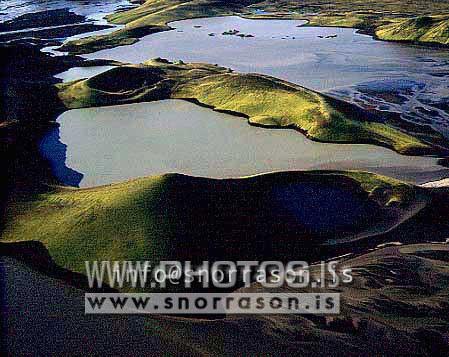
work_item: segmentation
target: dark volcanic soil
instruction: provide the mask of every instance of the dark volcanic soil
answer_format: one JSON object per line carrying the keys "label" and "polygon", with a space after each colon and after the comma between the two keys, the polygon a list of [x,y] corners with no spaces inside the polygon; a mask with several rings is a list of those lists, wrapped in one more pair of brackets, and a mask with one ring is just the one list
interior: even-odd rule
{"label": "dark volcanic soil", "polygon": [[48,39],[59,39],[68,37],[88,32],[101,30],[104,29],[109,28],[112,26],[102,25],[97,25],[91,24],[85,23],[87,24],[68,25],[63,27],[59,27],[44,29],[39,29],[27,31],[15,32],[0,34],[0,42],[8,41],[12,40],[29,38]]}
{"label": "dark volcanic soil", "polygon": [[86,21],[86,17],[74,13],[66,9],[55,9],[22,15],[14,19],[0,23],[0,42],[22,39],[62,39],[79,34],[94,31],[100,30],[112,27],[108,25],[97,25]]}
{"label": "dark volcanic soil", "polygon": [[[449,269],[443,263],[448,259],[449,246],[442,244],[423,244],[387,248],[341,262],[341,267],[352,268],[354,281],[337,289],[341,294],[341,314],[332,316],[314,315],[261,315],[229,316],[223,319],[205,320],[159,316],[127,315],[84,315],[84,291],[68,285],[63,281],[49,277],[10,257],[0,257],[0,265],[3,271],[0,280],[6,282],[5,294],[2,298],[2,324],[7,355],[26,355],[31,353],[49,355],[101,355],[106,353],[115,355],[180,356],[233,356],[238,355],[315,356],[427,356],[431,357],[447,356],[449,352],[449,307],[447,300],[449,281]],[[255,284],[245,291],[274,292]],[[310,289],[289,289],[282,287],[277,292],[310,292]],[[311,268],[313,275],[317,267]]]}
{"label": "dark volcanic soil", "polygon": [[84,16],[75,14],[67,9],[56,9],[54,10],[42,11],[23,15],[11,20],[0,23],[0,32],[13,31],[40,27],[59,26],[84,22],[85,18]]}

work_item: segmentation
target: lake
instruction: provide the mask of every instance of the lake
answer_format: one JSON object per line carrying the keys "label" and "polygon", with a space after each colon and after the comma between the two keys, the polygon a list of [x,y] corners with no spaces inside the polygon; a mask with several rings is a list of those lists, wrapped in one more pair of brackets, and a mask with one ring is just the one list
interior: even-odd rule
{"label": "lake", "polygon": [[[269,171],[315,169],[363,169],[418,183],[447,177],[447,170],[436,164],[437,159],[400,156],[390,150],[367,145],[340,145],[316,143],[291,130],[270,130],[251,127],[242,119],[204,109],[182,101],[163,101],[163,102],[106,108],[94,108],[69,111],[58,119],[61,125],[44,140],[43,151],[50,158],[61,181],[74,186],[95,186],[140,176],[174,172],[218,178],[251,175]],[[367,35],[358,34],[354,29],[310,27],[304,26],[305,21],[283,20],[249,20],[234,16],[177,21],[170,24],[174,30],[146,36],[138,43],[97,52],[84,56],[89,59],[108,59],[125,62],[138,63],[156,57],[195,62],[216,63],[243,72],[258,72],[281,78],[371,108],[400,112],[405,120],[430,124],[445,135],[449,117],[444,107],[449,101],[448,81],[449,69],[449,55],[447,51],[378,41]],[[71,69],[57,76],[65,81],[86,78],[107,70],[109,65]],[[52,155],[46,149],[52,142],[63,149]],[[54,157],[63,154],[63,159]]]}
{"label": "lake", "polygon": [[447,171],[437,165],[435,158],[402,156],[388,149],[369,145],[327,144],[310,141],[303,135],[291,129],[268,129],[249,126],[246,119],[216,112],[181,100],[166,100],[157,102],[105,107],[69,110],[56,119],[61,126],[48,131],[41,144],[41,152],[50,162],[56,177],[63,183],[71,186],[88,187],[101,185],[139,177],[174,172],[197,176],[220,178],[238,177],[276,171],[316,169],[362,169],[385,174],[418,183],[448,177]]}
{"label": "lake", "polygon": [[[102,58],[126,62],[137,63],[156,57],[161,57],[173,60],[181,59],[186,62],[200,62],[215,63],[243,72],[256,72],[274,76],[320,91],[327,92],[337,97],[366,107],[399,112],[407,120],[430,125],[449,137],[449,51],[374,40],[371,36],[359,34],[354,29],[313,27],[302,26],[306,22],[290,20],[251,20],[233,16],[176,21],[170,24],[175,30],[148,35],[135,44],[101,51],[84,56],[90,59]],[[240,31],[237,35],[223,35],[225,31],[234,30]],[[255,36],[241,38],[239,34]]]}

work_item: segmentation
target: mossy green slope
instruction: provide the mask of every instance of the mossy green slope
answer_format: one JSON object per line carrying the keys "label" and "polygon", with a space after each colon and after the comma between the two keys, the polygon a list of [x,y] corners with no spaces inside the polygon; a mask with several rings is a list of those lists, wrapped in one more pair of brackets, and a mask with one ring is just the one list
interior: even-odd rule
{"label": "mossy green slope", "polygon": [[84,272],[84,260],[98,260],[143,258],[157,255],[165,241],[150,240],[146,232],[152,231],[155,235],[163,229],[164,222],[157,221],[154,205],[158,202],[164,181],[162,176],[98,188],[81,190],[66,188],[59,188],[51,192],[39,195],[30,201],[19,202],[12,207],[8,218],[10,222],[3,234],[2,241],[38,240],[45,244],[52,257],[59,265],[77,272]]}
{"label": "mossy green slope", "polygon": [[374,1],[358,0],[285,0],[281,1],[275,0],[266,0],[253,5],[252,7],[266,10],[268,12],[272,12],[281,11],[285,13],[292,12],[296,13],[323,14],[341,14],[351,12],[358,13],[387,15],[394,16],[398,14],[402,15],[406,14],[410,16],[422,14],[438,13],[442,13],[449,10],[449,5],[446,0],[434,0],[426,2],[421,0],[378,0]]}
{"label": "mossy green slope", "polygon": [[[55,188],[48,192],[15,200],[8,208],[5,227],[0,239],[2,242],[41,241],[59,266],[84,274],[85,260],[139,260],[180,259],[188,260],[215,259],[262,258],[281,258],[304,251],[305,246],[319,245],[331,238],[338,240],[369,232],[375,235],[392,228],[417,211],[416,203],[425,204],[428,200],[427,191],[384,177],[366,173],[316,172],[291,172],[270,174],[231,180],[217,180],[191,177],[173,174],[139,179],[122,183],[87,189]],[[302,201],[304,197],[291,195],[291,188],[303,185],[341,191],[348,199],[360,203],[368,216],[354,219],[350,225],[340,226],[337,221],[331,232],[318,227],[304,229],[302,220],[293,219],[290,211],[285,209],[285,201],[278,201],[279,193],[284,191],[289,202]],[[339,216],[346,213],[334,212]]]}
{"label": "mossy green slope", "polygon": [[445,45],[449,45],[449,16],[436,16],[432,17],[428,16],[421,17],[399,21],[399,20],[387,25],[376,28],[375,35],[382,40],[397,41],[404,41],[421,43],[425,43]]}
{"label": "mossy green slope", "polygon": [[432,144],[441,136],[435,132],[419,132],[419,128],[413,128],[414,135],[408,134],[405,130],[397,128],[378,114],[369,113],[353,105],[339,101],[305,88],[272,77],[256,74],[239,74],[225,68],[206,64],[173,64],[164,60],[153,60],[141,65],[124,65],[88,79],[61,85],[59,95],[67,108],[74,108],[131,103],[167,99],[188,99],[217,110],[238,113],[248,118],[250,124],[269,127],[286,128],[294,128],[304,133],[311,139],[326,142],[349,143],[369,143],[384,146],[405,154],[433,154],[442,152]]}
{"label": "mossy green slope", "polygon": [[311,139],[327,142],[371,143],[392,148],[401,153],[411,153],[430,148],[418,139],[385,124],[366,121],[356,110],[353,116],[348,113],[344,113],[324,96],[310,90],[266,76],[251,74],[223,74],[211,77],[207,77],[191,81],[179,87],[174,93],[173,98],[193,98],[204,104],[212,107],[217,110],[243,113],[248,117],[251,124],[269,127],[290,127],[305,133]]}

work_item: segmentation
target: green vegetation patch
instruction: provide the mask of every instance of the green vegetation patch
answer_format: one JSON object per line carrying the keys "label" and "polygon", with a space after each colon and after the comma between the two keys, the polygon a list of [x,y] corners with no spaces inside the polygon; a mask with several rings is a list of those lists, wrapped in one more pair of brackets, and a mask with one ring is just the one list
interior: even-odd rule
{"label": "green vegetation patch", "polygon": [[417,199],[418,196],[424,197],[426,194],[423,190],[396,179],[376,174],[357,171],[349,171],[342,174],[360,183],[361,187],[370,194],[370,197],[385,205],[395,205],[393,204],[405,205],[410,204]]}
{"label": "green vegetation patch", "polygon": [[305,133],[311,139],[327,142],[372,143],[392,148],[401,153],[410,153],[419,150],[426,150],[428,145],[409,135],[385,124],[365,121],[363,117],[353,116],[341,112],[335,104],[319,93],[271,77],[255,74],[242,74],[228,73],[194,80],[176,88],[173,98],[191,98],[220,111],[227,111],[241,113],[247,116],[251,124],[269,127],[293,128]]}
{"label": "green vegetation patch", "polygon": [[317,141],[341,143],[369,143],[387,147],[404,154],[425,154],[438,153],[440,149],[434,148],[431,143],[438,134],[420,133],[412,135],[389,124],[387,120],[367,112],[353,105],[339,101],[305,88],[268,76],[256,74],[240,74],[223,67],[205,64],[175,64],[160,59],[147,62],[141,65],[126,65],[112,69],[89,79],[59,85],[59,96],[67,108],[75,108],[132,103],[166,99],[187,99],[220,111],[235,113],[247,117],[250,124],[273,128],[292,128],[302,132],[312,139]]}
{"label": "green vegetation patch", "polygon": [[31,201],[17,202],[8,214],[8,224],[2,236],[2,241],[19,241],[36,240],[45,244],[50,254],[57,264],[71,270],[84,273],[85,269],[84,260],[113,260],[142,259],[157,256],[162,249],[165,240],[151,239],[152,234],[157,235],[159,231],[170,231],[163,226],[170,223],[158,220],[157,207],[164,181],[164,177],[154,177],[120,184],[90,189],[59,188],[52,192],[37,195]]}
{"label": "green vegetation patch", "polygon": [[68,52],[72,54],[85,54],[95,52],[100,50],[133,44],[137,42],[139,38],[155,33],[171,29],[167,26],[160,26],[148,25],[146,26],[131,28],[124,28],[105,35],[96,35],[75,40],[69,42],[60,47],[60,50],[64,52]]}
{"label": "green vegetation patch", "polygon": [[399,20],[387,25],[377,28],[375,32],[376,36],[382,40],[397,41],[403,41],[447,45],[449,45],[449,16],[424,16],[416,18],[399,21]]}
{"label": "green vegetation patch", "polygon": [[[59,266],[85,274],[85,260],[141,260],[180,259],[193,260],[226,258],[237,259],[250,252],[257,258],[282,257],[302,250],[305,242],[318,245],[323,239],[343,237],[377,226],[376,217],[384,223],[379,232],[395,223],[396,216],[408,212],[417,201],[422,201],[425,190],[377,175],[359,172],[291,172],[270,174],[230,180],[220,180],[197,178],[174,174],[144,178],[117,184],[85,189],[55,188],[48,192],[16,200],[8,208],[4,228],[0,242],[39,241],[46,246],[51,256]],[[361,200],[370,214],[361,221],[354,221],[348,231],[327,233],[323,237],[302,228],[301,222],[291,221],[291,214],[275,203],[278,192],[290,192],[288,199],[292,202],[303,198],[291,195],[290,187],[305,185],[321,185],[324,191],[330,188],[342,190],[350,200]],[[400,200],[396,206],[386,205],[373,196],[374,189],[387,201]]]}

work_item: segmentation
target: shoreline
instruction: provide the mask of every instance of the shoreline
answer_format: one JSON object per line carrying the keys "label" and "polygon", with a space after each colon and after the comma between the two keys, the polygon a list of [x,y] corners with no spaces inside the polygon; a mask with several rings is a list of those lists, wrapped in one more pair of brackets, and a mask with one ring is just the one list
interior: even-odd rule
{"label": "shoreline", "polygon": [[422,187],[429,188],[448,188],[449,186],[449,178],[445,178],[440,180],[430,181],[427,182],[419,185]]}
{"label": "shoreline", "polygon": [[[0,123],[0,285],[7,290],[0,298],[5,307],[0,323],[5,336],[5,351],[14,355],[37,353],[43,355],[91,354],[136,355],[211,355],[283,354],[311,357],[332,352],[339,355],[365,356],[371,353],[402,357],[447,355],[449,322],[447,298],[449,290],[449,222],[449,178],[414,186],[385,176],[356,171],[322,170],[274,172],[229,179],[212,179],[176,174],[139,178],[108,185],[78,189],[59,185],[50,170],[50,165],[39,153],[38,143],[59,116],[68,109],[60,101],[55,85],[63,82],[53,76],[74,67],[114,64],[118,68],[124,64],[64,55],[56,58],[40,51],[46,44],[38,40],[0,46],[0,58],[7,64],[0,69],[0,112],[10,121]],[[350,268],[355,282],[332,289],[341,294],[341,313],[337,315],[215,315],[210,319],[201,316],[117,315],[88,316],[84,309],[86,291],[117,292],[105,283],[103,289],[90,289],[85,266],[86,261],[150,260],[157,262],[161,260],[193,261],[248,260],[301,260],[310,261],[312,282],[322,277],[318,261],[332,259],[338,262],[338,271]],[[267,292],[286,293],[323,292],[309,287],[267,289],[254,281],[248,288],[231,288],[236,293]],[[112,76],[119,85],[145,88],[147,77],[132,74]],[[216,103],[206,96],[196,93],[198,103],[218,111]],[[91,88],[111,91],[110,83],[97,79]],[[355,107],[343,101],[337,109],[351,113]],[[221,110],[235,115],[241,113],[230,108]],[[248,123],[268,128],[271,123]],[[333,104],[341,101],[324,95]],[[443,182],[445,186],[428,186]],[[447,167],[446,159],[439,163]]]}
{"label": "shoreline", "polygon": [[[163,99],[184,99],[216,111],[246,117],[250,125],[271,128],[294,128],[314,141],[332,143],[371,144],[386,147],[402,154],[413,156],[433,156],[441,159],[447,156],[449,148],[442,135],[428,126],[414,124],[401,119],[398,114],[364,109],[358,106],[287,81],[263,74],[235,72],[227,68],[204,63],[173,63],[164,59],[154,59],[139,65],[123,64],[93,77],[59,85],[59,96],[67,109],[155,101]],[[129,92],[124,92],[118,88],[108,89],[108,83],[113,83],[116,75],[126,78],[134,78],[129,83],[125,80],[122,84]],[[275,95],[264,99],[264,107],[259,106],[253,94],[263,89]],[[222,96],[223,100],[218,99],[218,91]],[[217,91],[211,91],[212,88],[221,88]]]}
{"label": "shoreline", "polygon": [[[151,9],[152,5],[144,3],[137,7],[129,10],[116,12],[105,17],[109,23],[126,25],[124,29],[114,32],[105,36],[93,36],[82,41],[73,41],[64,45],[62,50],[76,54],[86,54],[105,49],[136,43],[143,37],[157,32],[173,30],[170,24],[177,21],[225,16],[238,16],[245,19],[256,20],[290,20],[307,21],[303,26],[316,27],[343,28],[351,28],[361,33],[371,36],[376,40],[403,43],[413,43],[422,46],[449,48],[449,40],[445,43],[425,40],[391,39],[386,36],[382,36],[377,33],[387,25],[391,27],[396,24],[399,20],[405,23],[426,17],[439,21],[444,21],[444,16],[437,12],[432,15],[424,15],[420,13],[403,15],[403,17],[395,17],[389,18],[384,14],[378,14],[377,18],[365,20],[363,12],[353,14],[359,21],[345,23],[346,17],[350,18],[351,14],[347,13],[343,15],[340,22],[332,22],[338,14],[333,15],[324,11],[312,14],[307,14],[277,10],[269,12],[265,15],[247,11],[253,9],[258,4],[238,5],[234,3],[230,4],[228,9],[218,2],[213,5],[206,3],[202,4],[194,1],[184,3],[191,5],[191,11],[183,14],[181,9],[179,14],[166,4],[162,4],[157,12],[161,12],[160,17],[156,16],[153,22],[146,18],[153,16]],[[447,18],[449,22],[449,6]],[[173,7],[179,7],[179,3]]]}
{"label": "shoreline", "polygon": [[[234,115],[238,114],[245,117],[249,117],[243,113],[239,113],[232,110],[220,110],[213,107],[215,106],[202,103],[195,99],[184,98],[184,99],[192,101],[199,105],[211,108],[214,110],[221,111],[225,113],[230,113]],[[83,66],[90,62],[86,65],[93,65],[94,62],[82,59],[74,61],[64,69],[69,69],[74,67]],[[321,140],[307,135],[307,131],[301,130],[301,128],[293,128],[306,135],[310,139],[315,141],[324,143],[333,141]],[[344,103],[344,106],[350,106],[350,102],[344,102],[331,96],[326,95],[322,94],[323,96],[328,97],[329,100]],[[265,124],[261,124],[256,122],[249,122],[250,125],[262,127],[268,128]],[[422,156],[423,153],[418,152],[416,153],[408,153],[417,156]],[[288,127],[270,126],[272,128],[284,129]],[[345,142],[343,141],[339,141],[342,143],[354,144],[354,142],[349,141]],[[63,56],[60,58],[77,58],[72,56]],[[374,144],[370,140],[365,142],[359,142],[362,143]],[[441,158],[445,155],[432,155],[432,156]],[[49,121],[49,123],[53,122],[56,118],[52,116],[54,118]],[[52,73],[52,76],[59,73],[59,69],[57,73]],[[381,145],[379,146],[390,147],[387,145]],[[204,19],[211,16],[203,16]],[[309,26],[307,23],[301,26]],[[105,65],[106,64],[111,62],[105,61]],[[443,168],[446,166],[442,164],[441,167]],[[46,46],[41,45],[41,49]],[[121,11],[118,13],[127,12],[125,11]],[[58,79],[54,82],[60,82]],[[374,143],[375,145],[379,145],[378,143]],[[288,18],[282,18],[286,20]],[[314,24],[313,27],[317,27]],[[373,35],[367,34],[365,34],[371,36]],[[278,18],[272,18],[275,19],[280,19]],[[356,30],[359,31],[364,31],[362,30]],[[233,14],[228,15],[232,16]]]}

